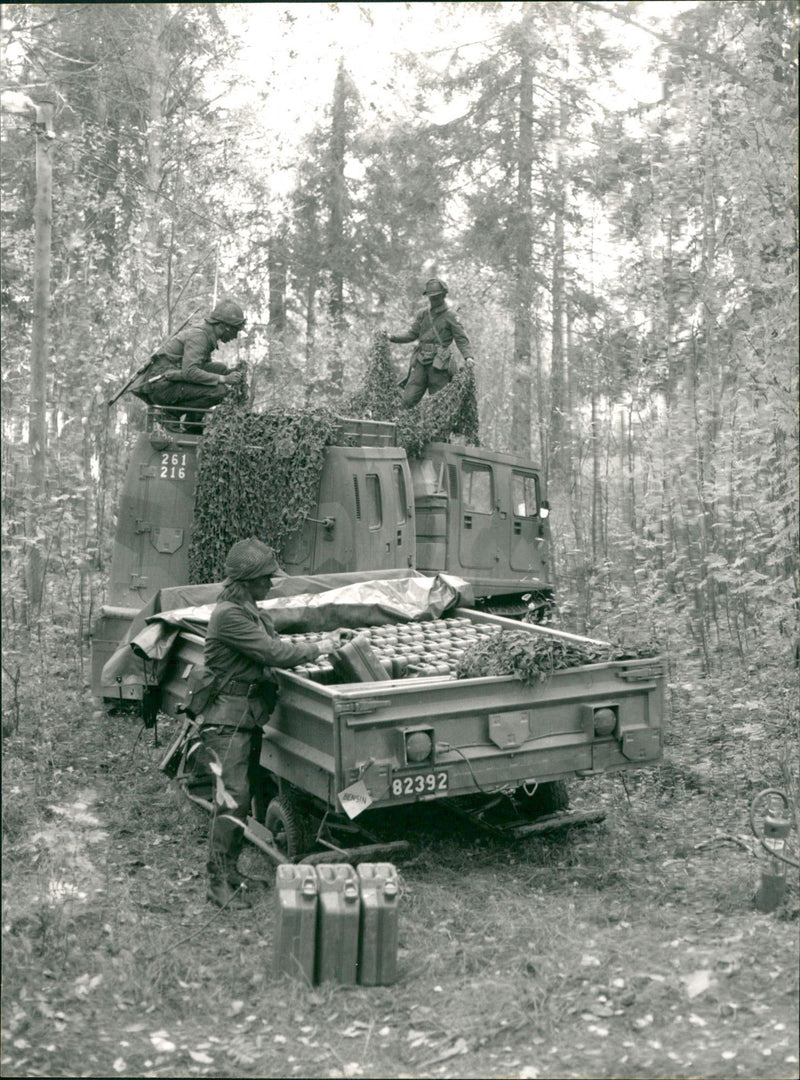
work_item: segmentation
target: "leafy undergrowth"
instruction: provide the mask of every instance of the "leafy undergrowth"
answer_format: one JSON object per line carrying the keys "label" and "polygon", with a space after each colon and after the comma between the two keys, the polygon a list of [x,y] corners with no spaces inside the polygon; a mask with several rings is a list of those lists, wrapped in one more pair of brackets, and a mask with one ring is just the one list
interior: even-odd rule
{"label": "leafy undergrowth", "polygon": [[[720,720],[691,711],[698,689],[673,688],[673,716],[664,764],[655,769],[571,784],[574,804],[606,808],[606,823],[553,836],[510,843],[471,833],[434,805],[397,822],[414,851],[403,863],[398,983],[390,988],[308,987],[271,973],[275,894],[267,890],[251,912],[217,912],[204,901],[206,818],[156,770],[160,749],[134,718],[96,713],[81,694],[45,689],[36,722],[6,740],[4,759],[4,1076],[514,1077],[789,1077],[797,1075],[797,883],[792,870],[786,903],[773,915],[755,913],[752,898],[760,874],[746,820],[749,800],[762,786],[791,783],[797,772],[773,680],[770,710],[749,708],[760,690],[751,678],[744,697],[731,679],[712,693]],[[255,849],[247,850],[247,868],[272,880],[272,868]]]}

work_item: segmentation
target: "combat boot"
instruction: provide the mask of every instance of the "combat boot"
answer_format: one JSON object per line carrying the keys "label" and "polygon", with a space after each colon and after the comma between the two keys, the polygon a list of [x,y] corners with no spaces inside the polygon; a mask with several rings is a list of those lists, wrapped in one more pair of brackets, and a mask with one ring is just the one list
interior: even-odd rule
{"label": "combat boot", "polygon": [[236,858],[228,856],[225,860],[225,879],[230,886],[235,889],[243,889],[251,893],[259,889],[269,888],[268,882],[264,880],[249,877],[241,872],[238,868]]}
{"label": "combat boot", "polygon": [[217,863],[210,863],[208,869],[208,876],[207,899],[219,907],[225,907],[231,910],[240,910],[249,909],[252,905],[242,889],[233,885],[228,881],[224,866]]}

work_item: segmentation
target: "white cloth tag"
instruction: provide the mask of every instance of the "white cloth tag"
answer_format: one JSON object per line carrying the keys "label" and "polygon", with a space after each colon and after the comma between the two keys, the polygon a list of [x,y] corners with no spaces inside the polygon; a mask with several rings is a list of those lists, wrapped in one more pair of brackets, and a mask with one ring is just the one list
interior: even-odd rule
{"label": "white cloth tag", "polygon": [[360,780],[338,793],[338,798],[343,809],[350,819],[355,818],[372,804],[373,800],[364,780]]}

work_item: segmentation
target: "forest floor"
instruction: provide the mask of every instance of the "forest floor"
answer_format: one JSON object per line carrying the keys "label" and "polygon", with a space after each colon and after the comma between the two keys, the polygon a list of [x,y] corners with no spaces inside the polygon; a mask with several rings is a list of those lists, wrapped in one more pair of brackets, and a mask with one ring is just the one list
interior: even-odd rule
{"label": "forest floor", "polygon": [[[765,672],[746,679],[673,686],[670,732],[663,765],[628,775],[571,784],[573,804],[605,808],[606,823],[508,843],[459,829],[434,806],[402,826],[413,853],[397,865],[401,875],[399,978],[394,987],[309,987],[271,973],[275,891],[268,889],[250,912],[216,911],[206,902],[204,872],[207,819],[156,768],[161,751],[135,718],[94,712],[86,691],[44,690],[40,710],[6,738],[3,761],[4,901],[3,1076],[302,1077],[798,1077],[798,882],[791,868],[785,902],[772,914],[757,913],[752,902],[760,871],[747,818],[751,796],[768,785],[797,790],[797,759],[790,696]],[[252,847],[245,856],[250,871],[274,881],[271,864]]]}

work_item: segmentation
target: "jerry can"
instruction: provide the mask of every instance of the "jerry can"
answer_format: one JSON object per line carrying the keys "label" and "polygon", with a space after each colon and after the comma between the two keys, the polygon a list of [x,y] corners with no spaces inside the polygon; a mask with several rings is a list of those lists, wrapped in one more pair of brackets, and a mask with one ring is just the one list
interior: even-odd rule
{"label": "jerry can", "polygon": [[314,980],[316,929],[318,906],[318,880],[313,866],[285,864],[277,866],[276,877],[277,915],[274,939],[274,968],[276,974],[284,973],[303,978],[311,985]]}
{"label": "jerry can", "polygon": [[355,984],[357,980],[358,948],[360,911],[359,880],[355,870],[350,864],[321,864],[316,867],[318,880],[319,900],[316,943],[316,982],[333,980],[343,984]]}
{"label": "jerry can", "polygon": [[399,884],[396,868],[389,863],[363,863],[358,865],[357,870],[360,886],[360,913],[358,981],[362,986],[389,985],[396,981],[397,971]]}

